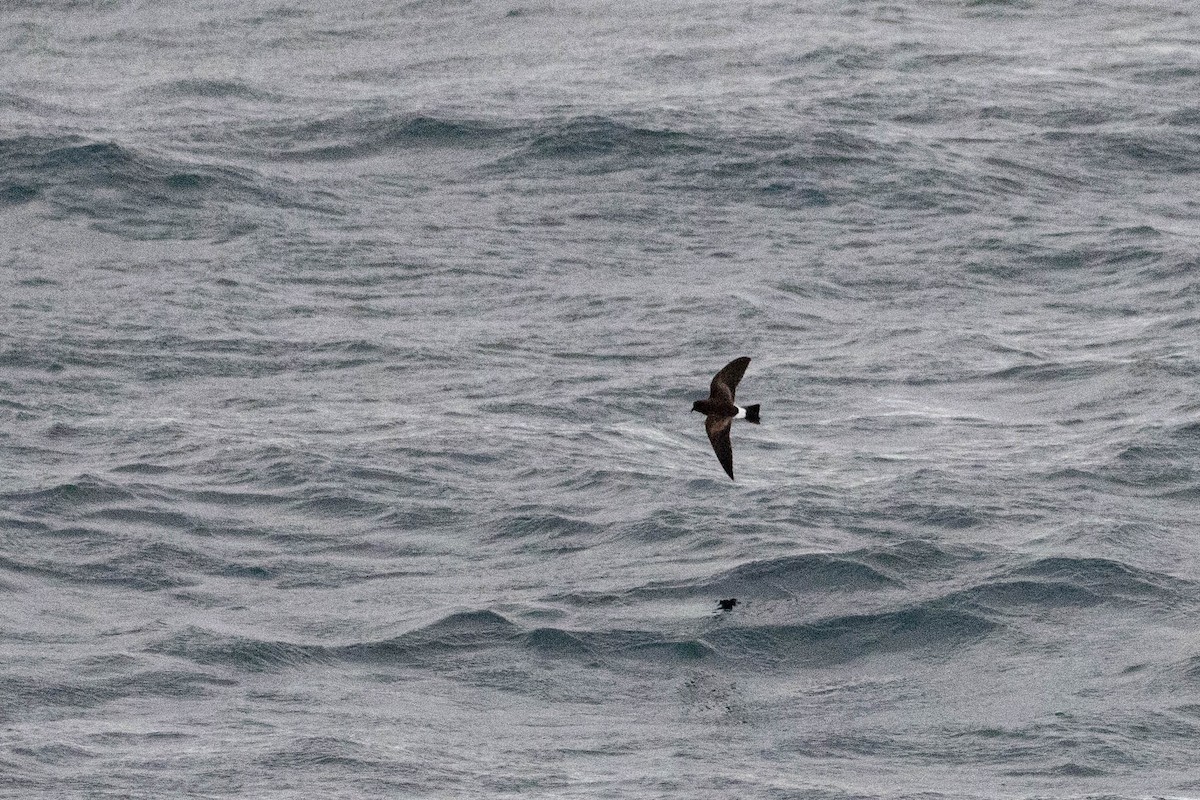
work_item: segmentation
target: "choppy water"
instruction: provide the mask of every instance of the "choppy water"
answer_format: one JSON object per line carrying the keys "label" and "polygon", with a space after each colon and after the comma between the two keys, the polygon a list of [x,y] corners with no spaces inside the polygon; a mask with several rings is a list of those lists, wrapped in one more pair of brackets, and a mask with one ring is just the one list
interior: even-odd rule
{"label": "choppy water", "polygon": [[[1200,223],[1200,28],[1191,4],[1070,2],[555,3],[221,3],[12,1],[0,9],[0,295],[0,794],[16,797],[368,797],[789,798],[1144,797],[1200,794],[1200,354],[1196,345]],[[764,425],[734,427],[737,483],[724,477],[691,406],[720,365],[752,355],[738,400],[762,403]]]}

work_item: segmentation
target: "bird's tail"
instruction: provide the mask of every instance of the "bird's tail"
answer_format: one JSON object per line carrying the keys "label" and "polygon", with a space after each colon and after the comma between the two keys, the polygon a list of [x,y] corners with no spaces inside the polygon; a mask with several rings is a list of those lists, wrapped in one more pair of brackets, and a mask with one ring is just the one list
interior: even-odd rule
{"label": "bird's tail", "polygon": [[760,404],[748,405],[745,410],[746,414],[746,420],[751,423],[758,424],[760,423],[760,412],[759,414]]}

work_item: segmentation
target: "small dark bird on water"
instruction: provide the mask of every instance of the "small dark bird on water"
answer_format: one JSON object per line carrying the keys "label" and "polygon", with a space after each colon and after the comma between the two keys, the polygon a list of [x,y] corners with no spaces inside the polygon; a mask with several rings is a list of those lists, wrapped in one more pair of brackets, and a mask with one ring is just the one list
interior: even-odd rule
{"label": "small dark bird on water", "polygon": [[740,407],[734,403],[736,389],[751,360],[749,357],[740,357],[731,362],[718,372],[713,378],[708,399],[695,401],[691,410],[706,414],[705,429],[719,461],[730,478],[734,479],[732,446],[730,439],[730,428],[734,419],[746,419],[749,423],[760,424],[759,404]]}
{"label": "small dark bird on water", "polygon": [[721,611],[731,611],[738,603],[737,598],[731,598],[727,599],[718,600],[718,606]]}

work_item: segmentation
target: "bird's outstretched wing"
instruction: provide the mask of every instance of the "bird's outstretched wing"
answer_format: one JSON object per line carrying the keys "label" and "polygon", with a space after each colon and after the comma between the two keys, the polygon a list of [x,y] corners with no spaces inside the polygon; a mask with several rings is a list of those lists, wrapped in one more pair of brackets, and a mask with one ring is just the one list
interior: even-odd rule
{"label": "bird's outstretched wing", "polygon": [[706,417],[705,424],[706,432],[717,456],[726,473],[733,479],[733,454],[730,436],[730,430],[733,418],[711,415]]}
{"label": "bird's outstretched wing", "polygon": [[751,361],[750,357],[741,357],[732,361],[718,372],[714,377],[710,389],[710,394],[714,397],[720,397],[727,389],[730,403],[734,400],[737,387]]}

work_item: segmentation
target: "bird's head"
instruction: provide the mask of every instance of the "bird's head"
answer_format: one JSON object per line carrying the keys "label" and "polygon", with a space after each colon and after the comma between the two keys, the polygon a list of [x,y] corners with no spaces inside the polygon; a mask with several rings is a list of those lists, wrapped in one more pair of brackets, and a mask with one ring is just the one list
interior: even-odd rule
{"label": "bird's head", "polygon": [[702,407],[704,401],[698,400],[693,403],[692,411],[695,412],[706,413]]}

